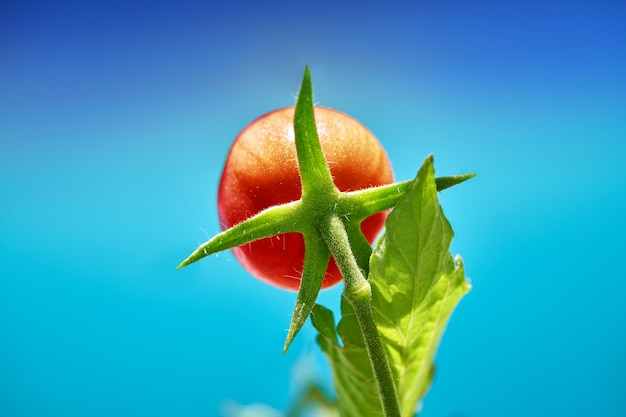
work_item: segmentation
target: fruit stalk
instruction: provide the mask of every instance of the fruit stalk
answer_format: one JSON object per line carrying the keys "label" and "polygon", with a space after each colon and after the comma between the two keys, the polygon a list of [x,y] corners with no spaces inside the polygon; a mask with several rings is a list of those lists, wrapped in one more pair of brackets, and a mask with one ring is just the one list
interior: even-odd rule
{"label": "fruit stalk", "polygon": [[332,214],[323,218],[319,224],[319,229],[343,276],[345,285],[343,295],[353,308],[359,325],[374,374],[381,399],[383,412],[385,417],[402,417],[395,384],[387,356],[374,321],[371,287],[359,267],[350,245],[344,224],[337,215]]}

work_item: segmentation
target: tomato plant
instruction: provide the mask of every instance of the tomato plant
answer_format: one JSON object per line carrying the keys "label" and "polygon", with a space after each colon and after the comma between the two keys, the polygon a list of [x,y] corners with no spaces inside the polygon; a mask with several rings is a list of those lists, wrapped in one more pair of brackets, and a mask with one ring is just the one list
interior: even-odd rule
{"label": "tomato plant", "polygon": [[[308,318],[318,332],[317,342],[329,360],[333,372],[337,399],[323,402],[341,417],[406,417],[415,415],[416,406],[429,387],[433,373],[433,359],[440,337],[455,306],[470,287],[465,278],[462,260],[449,252],[452,230],[438,202],[437,192],[470,179],[474,174],[435,178],[433,156],[427,157],[413,180],[394,183],[390,164],[380,144],[368,130],[349,116],[331,109],[313,106],[311,78],[307,67],[296,106],[277,110],[257,119],[240,133],[228,155],[218,192],[218,212],[223,231],[199,246],[177,268],[183,267],[212,254],[230,249],[249,271],[258,278],[283,288],[297,289],[298,293],[283,351],[287,349]],[[344,282],[341,307],[341,319],[337,325],[332,311],[316,303],[320,289],[338,282],[342,277]],[[387,229],[374,249],[370,246],[384,223]],[[299,405],[291,415],[300,415]]]}
{"label": "tomato plant", "polygon": [[[263,115],[244,128],[234,142],[226,160],[218,191],[218,211],[221,228],[225,230],[251,217],[267,208],[300,199],[302,190],[296,152],[294,126],[294,107],[287,107]],[[393,172],[385,151],[374,135],[360,123],[344,113],[328,108],[317,106],[314,111],[317,131],[324,155],[329,165],[334,184],[342,192],[358,190],[391,183],[393,179]],[[233,253],[242,265],[254,276],[261,280],[286,289],[298,289],[303,268],[305,247],[302,235],[298,233],[286,233],[262,239],[234,248]],[[361,222],[361,228],[369,243],[373,242],[383,227],[387,211],[374,214]],[[322,283],[322,289],[335,284],[342,278],[335,261],[331,258]]]}

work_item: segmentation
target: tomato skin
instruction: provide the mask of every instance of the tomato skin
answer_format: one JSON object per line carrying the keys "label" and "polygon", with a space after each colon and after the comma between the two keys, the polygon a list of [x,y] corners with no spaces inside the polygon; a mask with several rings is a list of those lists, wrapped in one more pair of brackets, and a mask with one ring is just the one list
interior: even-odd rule
{"label": "tomato skin", "polygon": [[[223,230],[243,221],[268,207],[297,200],[301,197],[301,182],[298,168],[293,121],[294,107],[287,107],[266,114],[253,121],[236,138],[228,155],[219,185],[218,198],[218,216]],[[329,164],[334,183],[340,191],[352,191],[391,183],[394,179],[390,163],[384,150],[373,134],[357,121],[344,113],[326,107],[315,107],[316,126],[323,152]],[[246,270],[260,280],[285,289],[295,290],[299,289],[304,257],[304,239],[300,233],[288,233],[255,241],[233,249],[233,253]],[[362,230],[371,245],[383,227],[387,212],[373,214],[361,223]],[[332,257],[322,283],[322,288],[327,288],[343,279]]]}

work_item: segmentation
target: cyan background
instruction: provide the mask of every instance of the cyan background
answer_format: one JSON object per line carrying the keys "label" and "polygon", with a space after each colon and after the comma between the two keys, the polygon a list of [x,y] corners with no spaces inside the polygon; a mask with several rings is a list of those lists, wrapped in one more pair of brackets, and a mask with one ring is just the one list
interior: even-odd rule
{"label": "cyan background", "polygon": [[[233,138],[250,120],[272,109],[293,104],[305,63],[311,67],[317,102],[347,112],[365,123],[386,146],[398,179],[411,179],[428,153],[435,154],[438,175],[478,171],[479,177],[440,196],[456,234],[451,251],[462,254],[474,288],[455,312],[438,354],[436,382],[425,399],[423,417],[626,416],[626,275],[623,268],[626,201],[626,4],[616,1],[407,2],[271,1],[260,2],[158,1],[54,2],[4,1],[0,11],[0,416],[216,416],[225,400],[287,407],[298,387],[289,383],[295,370],[330,380],[309,325],[286,356],[280,355],[295,295],[269,287],[249,277],[227,252],[177,272],[174,266],[218,229],[215,200],[222,163]],[[321,303],[337,309],[340,286],[323,293]]]}

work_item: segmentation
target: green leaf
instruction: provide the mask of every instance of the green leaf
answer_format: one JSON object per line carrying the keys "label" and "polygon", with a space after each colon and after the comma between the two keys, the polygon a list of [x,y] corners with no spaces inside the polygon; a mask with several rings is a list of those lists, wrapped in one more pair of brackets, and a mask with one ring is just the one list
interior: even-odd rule
{"label": "green leaf", "polygon": [[[455,264],[448,249],[453,235],[452,230],[439,205],[432,157],[427,157],[415,180],[408,183],[407,189],[388,218],[385,232],[371,257],[369,280],[371,287],[376,324],[393,371],[403,416],[413,416],[418,402],[428,389],[433,373],[433,357],[450,315],[460,299],[470,288],[466,281],[460,257]],[[343,299],[341,320],[335,331],[333,313],[318,304],[311,315],[313,324],[319,332],[318,343],[329,359],[333,372],[337,397],[337,404],[341,417],[378,417],[382,415],[380,399],[364,343],[352,307]]]}
{"label": "green leaf", "polygon": [[[379,417],[383,415],[380,398],[365,346],[356,321],[347,326],[347,332],[342,338],[343,345],[339,344],[333,315],[331,311],[320,305],[316,305],[311,315],[312,323],[319,333],[317,341],[321,348],[328,358],[333,371],[339,416],[345,417]],[[346,301],[341,304],[344,318],[349,317],[354,320],[354,315],[346,314],[345,308],[352,309]]]}
{"label": "green leaf", "polygon": [[417,403],[427,390],[433,373],[433,359],[440,340],[451,313],[461,298],[471,288],[465,279],[461,258],[453,261],[449,248],[453,232],[438,202],[432,155],[424,163],[413,182],[388,218],[386,232],[379,242],[371,258],[369,280],[372,288],[375,319],[393,371],[403,416],[413,416]]}

